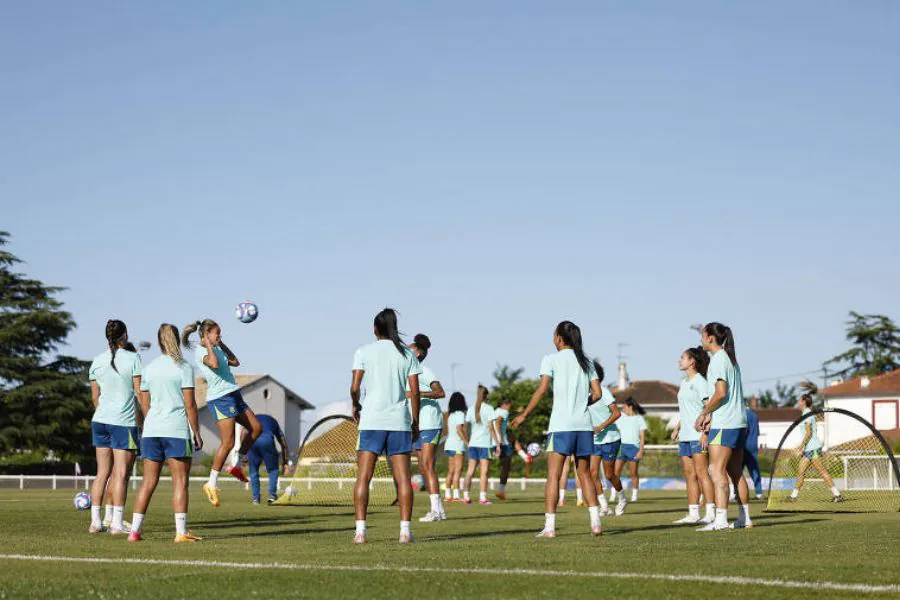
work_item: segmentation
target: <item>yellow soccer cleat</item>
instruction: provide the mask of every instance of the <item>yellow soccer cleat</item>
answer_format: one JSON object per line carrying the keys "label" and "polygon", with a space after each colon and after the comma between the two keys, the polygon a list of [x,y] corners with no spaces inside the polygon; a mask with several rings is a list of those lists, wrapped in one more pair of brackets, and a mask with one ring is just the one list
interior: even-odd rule
{"label": "yellow soccer cleat", "polygon": [[218,488],[211,487],[208,483],[201,486],[208,499],[211,504],[216,507],[220,506],[219,493]]}
{"label": "yellow soccer cleat", "polygon": [[187,533],[183,535],[176,535],[174,542],[177,543],[190,543],[197,542],[202,540],[202,538],[194,535],[191,531],[187,531]]}

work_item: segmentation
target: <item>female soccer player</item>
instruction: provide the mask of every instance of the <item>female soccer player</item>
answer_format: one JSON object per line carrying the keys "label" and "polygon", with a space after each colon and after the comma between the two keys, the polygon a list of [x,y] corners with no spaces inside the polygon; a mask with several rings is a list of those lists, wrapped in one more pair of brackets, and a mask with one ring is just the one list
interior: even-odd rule
{"label": "female soccer player", "polygon": [[[519,427],[535,409],[552,385],[553,399],[547,444],[548,460],[548,474],[545,489],[545,526],[536,537],[545,538],[556,538],[556,511],[559,494],[559,477],[566,457],[572,455],[576,456],[576,473],[583,489],[588,490],[593,486],[589,471],[590,456],[593,452],[593,428],[588,407],[589,396],[595,401],[601,397],[602,393],[593,364],[584,352],[581,331],[573,322],[563,321],[555,328],[553,340],[558,353],[546,356],[542,361],[539,385],[526,408],[512,423],[513,428]],[[598,502],[595,494],[587,494],[592,536],[602,535]]]}
{"label": "female soccer player", "polygon": [[637,502],[639,486],[639,464],[644,452],[645,440],[647,425],[643,416],[646,412],[641,405],[630,396],[624,403],[623,414],[617,423],[621,438],[620,452],[615,464],[615,474],[620,477],[625,463],[629,464],[630,475],[632,487],[631,494],[631,502]]}
{"label": "female soccer player", "polygon": [[[600,508],[600,516],[612,514],[607,499],[603,493],[602,478],[600,473],[601,463],[604,470],[604,474],[616,491],[620,493],[616,513],[619,517],[625,510],[625,496],[622,490],[620,478],[615,474],[615,460],[619,453],[621,436],[615,423],[621,417],[621,412],[616,403],[615,398],[607,387],[601,386],[601,399],[588,405],[594,430],[593,449],[590,465],[590,471]],[[600,383],[603,379],[605,374],[603,367],[595,360],[593,364]]]}
{"label": "female soccer player", "polygon": [[509,440],[508,433],[509,411],[511,407],[511,400],[507,397],[503,397],[494,411],[494,426],[500,438],[501,443],[500,450],[500,475],[499,488],[496,494],[497,499],[502,500],[506,500],[506,486],[510,473],[513,450]]}
{"label": "female soccer player", "polygon": [[445,442],[445,451],[448,457],[448,473],[446,481],[446,501],[460,502],[459,489],[464,457],[469,441],[466,429],[466,421],[467,407],[464,395],[459,392],[454,392],[450,398],[448,406],[447,431],[447,438]]}
{"label": "female soccer player", "polygon": [[170,324],[161,324],[158,333],[158,341],[162,354],[147,366],[141,384],[141,405],[145,418],[141,449],[143,460],[143,480],[135,503],[129,542],[142,541],[142,523],[153,494],[158,483],[163,464],[167,462],[172,478],[173,495],[172,501],[176,530],[175,543],[191,543],[201,540],[188,529],[187,522],[189,476],[192,459],[192,430],[194,449],[201,450],[203,445],[194,395],[194,380],[192,367],[182,356],[179,346],[178,328]]}
{"label": "female soccer player", "polygon": [[[350,395],[353,403],[353,418],[358,423],[359,437],[357,458],[358,472],[354,492],[354,504],[356,519],[354,544],[366,543],[366,522],[370,484],[378,456],[387,454],[396,487],[401,518],[399,543],[404,544],[414,542],[410,526],[413,504],[413,494],[410,482],[410,457],[413,442],[418,438],[420,409],[419,378],[422,370],[414,352],[404,344],[398,332],[397,315],[394,310],[387,308],[377,314],[374,320],[375,342],[359,348],[354,355]],[[360,397],[364,377],[366,385],[366,397]]]}
{"label": "female soccer player", "polygon": [[[711,523],[715,518],[714,488],[709,473],[707,455],[708,440],[705,433],[696,431],[694,424],[702,409],[708,394],[708,386],[705,376],[710,359],[701,346],[700,348],[687,348],[682,354],[679,361],[679,368],[685,375],[678,392],[679,414],[679,422],[672,434],[672,440],[679,442],[679,454],[682,464],[687,487],[688,505],[688,513],[684,518],[674,521],[675,524],[684,524]],[[701,491],[706,501],[706,516],[701,519],[699,501]]]}
{"label": "female soccer player", "polygon": [[[422,372],[419,378],[420,391],[419,436],[414,445],[417,455],[419,468],[423,476],[430,495],[430,511],[420,518],[420,522],[430,522],[446,520],[446,514],[441,501],[439,480],[435,468],[436,450],[443,432],[443,417],[439,400],[445,397],[445,393],[435,374],[427,366],[421,365]],[[425,334],[417,334],[410,346],[421,364],[425,359],[431,346],[430,340]]]}
{"label": "female soccer player", "polygon": [[142,365],[138,353],[124,349],[128,343],[127,327],[121,320],[109,320],[106,325],[105,333],[109,349],[93,360],[89,370],[92,398],[95,410],[92,420],[92,440],[95,448],[98,467],[97,476],[92,485],[92,496],[90,534],[104,531],[100,513],[107,487],[112,506],[112,519],[108,531],[112,534],[122,534],[127,532],[123,519],[128,480],[138,447],[139,434],[138,427],[142,422],[142,415],[137,414],[135,392],[141,388]]}
{"label": "female soccer player", "polygon": [[492,455],[499,456],[500,452],[501,440],[495,426],[493,408],[487,402],[488,391],[486,387],[478,385],[476,404],[469,408],[466,418],[471,427],[468,449],[468,467],[463,486],[464,490],[463,503],[471,504],[469,490],[476,467],[480,467],[480,482],[479,505],[489,505],[493,503],[487,498],[488,480],[488,472]]}
{"label": "female soccer player", "polygon": [[220,326],[210,318],[187,326],[182,333],[182,344],[187,349],[193,348],[189,336],[199,330],[200,343],[195,350],[195,359],[200,372],[207,382],[207,403],[216,419],[220,437],[220,443],[214,456],[208,482],[202,488],[211,504],[216,507],[220,505],[218,483],[219,473],[235,444],[235,422],[239,423],[251,433],[243,440],[234,463],[225,471],[243,482],[249,481],[240,466],[252,445],[262,431],[260,423],[253,412],[244,401],[231,369],[240,365],[238,358],[222,340]]}
{"label": "female soccer player", "polygon": [[[707,372],[708,392],[709,399],[695,422],[695,429],[700,432],[708,431],[711,475],[714,487],[716,509],[715,520],[697,531],[714,531],[730,528],[748,528],[752,526],[749,509],[749,488],[743,476],[743,454],[747,423],[740,368],[736,356],[734,337],[731,329],[721,323],[713,322],[706,325],[701,332],[703,347],[711,356]],[[729,495],[729,478],[736,487],[741,505],[738,519],[729,527],[727,517]]]}
{"label": "female soccer player", "polygon": [[810,414],[813,407],[812,395],[817,390],[813,385],[811,392],[802,395],[798,403],[803,415],[809,415],[803,421],[803,430],[804,436],[798,447],[802,454],[799,465],[795,487],[792,491],[789,500],[797,501],[801,487],[803,487],[806,473],[811,464],[819,474],[830,489],[832,496],[832,502],[840,502],[844,500],[822,461],[824,455],[822,442],[818,439],[816,417]]}

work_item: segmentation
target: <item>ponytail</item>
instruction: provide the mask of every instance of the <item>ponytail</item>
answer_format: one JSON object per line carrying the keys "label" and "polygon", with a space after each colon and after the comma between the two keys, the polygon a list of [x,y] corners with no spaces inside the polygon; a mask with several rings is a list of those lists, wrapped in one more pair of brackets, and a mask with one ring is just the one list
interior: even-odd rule
{"label": "ponytail", "polygon": [[401,338],[398,330],[397,319],[397,314],[395,310],[390,308],[386,308],[377,314],[374,320],[374,327],[379,336],[391,340],[400,354],[405,356],[408,350]]}
{"label": "ponytail", "polygon": [[646,410],[632,397],[628,397],[624,403],[629,406],[635,410],[639,415],[646,415]]}
{"label": "ponytail", "polygon": [[480,416],[481,407],[485,398],[487,397],[488,391],[486,387],[480,384],[479,383],[477,390],[476,396],[475,415],[476,422],[480,425],[482,424],[481,415]]}
{"label": "ponytail", "polygon": [[721,346],[728,355],[733,365],[737,368],[738,364],[736,355],[735,344],[733,333],[730,327],[717,322],[711,322],[704,327],[704,332],[714,338],[717,344]]}
{"label": "ponytail", "polygon": [[598,380],[601,384],[605,376],[605,371],[597,359],[592,361],[596,373],[598,378]]}
{"label": "ponytail", "polygon": [[562,340],[565,345],[572,349],[580,366],[584,373],[588,373],[591,365],[591,361],[584,352],[581,331],[579,327],[570,321],[562,321],[557,327],[555,332]]}
{"label": "ponytail", "polygon": [[179,343],[178,329],[175,325],[164,323],[159,327],[158,334],[158,342],[162,353],[170,357],[175,363],[179,364],[183,362],[183,357]]}
{"label": "ponytail", "polygon": [[105,334],[111,355],[111,360],[110,364],[114,371],[118,372],[117,368],[114,361],[116,352],[119,348],[119,344],[127,334],[127,329],[124,323],[120,320],[111,319],[106,323]]}
{"label": "ponytail", "polygon": [[201,321],[199,320],[186,326],[183,330],[181,338],[181,343],[185,348],[189,349],[193,346],[190,340],[190,336],[195,332],[199,331],[199,335],[201,339],[205,336],[207,332],[215,328],[219,328],[219,325],[211,319],[205,319]]}
{"label": "ponytail", "polygon": [[707,352],[703,350],[702,346],[687,348],[684,352],[690,359],[694,361],[694,367],[698,373],[702,375],[705,379],[707,375],[710,358]]}

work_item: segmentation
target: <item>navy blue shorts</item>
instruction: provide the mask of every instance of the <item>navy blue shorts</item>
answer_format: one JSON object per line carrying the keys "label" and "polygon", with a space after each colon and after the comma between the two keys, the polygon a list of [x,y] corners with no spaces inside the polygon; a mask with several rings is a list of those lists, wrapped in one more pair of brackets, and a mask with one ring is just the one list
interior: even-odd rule
{"label": "navy blue shorts", "polygon": [[593,431],[568,431],[566,432],[553,432],[548,434],[547,443],[547,452],[554,452],[568,456],[573,455],[577,457],[590,457],[593,453]]}
{"label": "navy blue shorts", "polygon": [[445,449],[445,454],[449,457],[453,457],[457,455],[458,454],[462,454],[463,452],[464,451],[446,450]]}
{"label": "navy blue shorts", "polygon": [[621,443],[620,450],[617,460],[625,462],[639,462],[637,455],[641,448],[637,445]]}
{"label": "navy blue shorts", "polygon": [[734,449],[739,448],[743,449],[747,434],[747,428],[739,428],[735,429],[711,429],[709,433],[709,445],[718,445]]}
{"label": "navy blue shorts", "polygon": [[803,451],[803,457],[809,460],[815,460],[821,458],[823,453],[820,449],[813,450]]}
{"label": "navy blue shorts", "polygon": [[700,440],[694,440],[690,441],[685,441],[679,442],[679,457],[691,457],[695,454],[701,454],[707,452],[702,448]]}
{"label": "navy blue shorts", "polygon": [[373,453],[377,455],[385,454],[389,456],[400,454],[408,454],[412,452],[412,435],[410,431],[363,430],[359,432],[357,451],[364,451]]}
{"label": "navy blue shorts", "polygon": [[595,444],[593,447],[593,456],[600,456],[605,461],[614,461],[618,456],[621,444],[620,440],[601,444]]}
{"label": "navy blue shorts", "polygon": [[224,396],[208,401],[208,404],[217,422],[229,418],[234,418],[250,410],[248,406],[243,399],[241,392],[236,390]]}
{"label": "navy blue shorts", "polygon": [[513,455],[514,453],[512,446],[508,444],[505,444],[501,445],[501,457],[509,457]]}
{"label": "navy blue shorts", "polygon": [[492,457],[492,448],[474,447],[468,447],[468,455],[469,459],[474,460],[483,460],[485,459],[490,460]]}
{"label": "navy blue shorts", "polygon": [[179,438],[163,437],[144,437],[141,441],[141,454],[144,459],[162,463],[169,459],[177,459],[190,458],[192,454],[191,440]]}
{"label": "navy blue shorts", "polygon": [[441,429],[431,429],[427,430],[420,430],[419,437],[414,444],[414,450],[421,450],[422,444],[426,443],[435,445],[439,444],[442,431]]}
{"label": "navy blue shorts", "polygon": [[126,426],[112,425],[96,422],[92,422],[92,443],[95,448],[109,448],[117,450],[126,450],[137,451],[139,448],[139,432],[136,426],[132,427]]}

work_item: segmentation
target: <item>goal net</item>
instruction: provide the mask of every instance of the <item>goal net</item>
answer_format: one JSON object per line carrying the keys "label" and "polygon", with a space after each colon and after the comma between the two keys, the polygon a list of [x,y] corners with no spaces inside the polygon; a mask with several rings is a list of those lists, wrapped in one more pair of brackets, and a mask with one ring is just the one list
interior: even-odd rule
{"label": "goal net", "polygon": [[[864,419],[853,413],[840,409],[826,408],[815,410],[795,421],[783,436],[774,459],[769,484],[768,511],[786,512],[900,512],[900,466],[881,434]],[[832,488],[836,488],[841,497],[836,502]]]}
{"label": "goal net", "polygon": [[[305,437],[299,450],[296,468],[292,476],[286,478],[286,485],[275,505],[288,505],[353,506],[353,491],[357,474],[357,452],[358,432],[356,424],[350,417],[339,415],[324,418],[313,425]],[[370,485],[369,506],[388,506],[396,498],[392,475],[388,464],[384,457],[379,457],[376,463],[374,476]]]}

